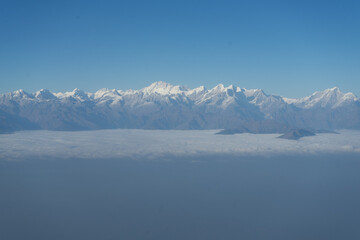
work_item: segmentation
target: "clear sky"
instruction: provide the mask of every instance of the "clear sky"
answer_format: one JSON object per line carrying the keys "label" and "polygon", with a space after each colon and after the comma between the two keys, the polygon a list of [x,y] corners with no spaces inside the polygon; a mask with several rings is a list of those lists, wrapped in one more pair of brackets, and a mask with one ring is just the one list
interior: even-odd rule
{"label": "clear sky", "polygon": [[220,83],[248,88],[261,88],[270,93],[291,97],[298,97],[308,95],[314,91],[336,86],[340,87],[342,91],[351,91],[360,96],[360,1],[319,1],[315,0],[283,1],[224,1],[170,1],[135,1],[94,1],[88,0],[54,1],[0,0],[0,92],[9,92],[21,88],[31,93],[44,87],[54,92],[67,91],[77,88],[92,92],[104,87],[120,89],[136,89],[144,87],[155,81],[161,81],[192,87],[203,85],[210,88]]}

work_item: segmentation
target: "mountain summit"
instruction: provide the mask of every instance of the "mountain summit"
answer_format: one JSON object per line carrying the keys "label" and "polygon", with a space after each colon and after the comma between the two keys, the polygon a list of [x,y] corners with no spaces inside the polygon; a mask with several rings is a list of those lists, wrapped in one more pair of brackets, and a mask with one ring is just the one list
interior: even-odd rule
{"label": "mountain summit", "polygon": [[168,83],[160,81],[153,83],[149,86],[142,89],[141,91],[146,94],[159,94],[163,95],[180,94],[188,90],[187,88],[180,86],[174,86]]}
{"label": "mountain summit", "polygon": [[232,85],[225,87],[222,83],[209,90],[202,86],[192,89],[181,86],[175,86],[165,82],[156,82],[139,90],[131,90],[101,89],[94,93],[88,93],[78,89],[63,93],[54,93],[43,88],[35,93],[28,93],[23,90],[18,90],[10,93],[0,94],[0,132],[7,132],[13,130],[31,129],[74,130],[124,128],[159,129],[250,129],[254,132],[276,132],[290,127],[320,129],[360,128],[360,101],[353,93],[343,93],[336,87],[316,92],[309,96],[302,98],[294,99],[268,94],[260,89],[246,89]]}
{"label": "mountain summit", "polygon": [[318,91],[314,93],[310,96],[298,99],[286,99],[287,102],[295,105],[299,107],[306,108],[320,107],[325,108],[334,108],[346,103],[350,103],[353,102],[358,101],[357,97],[352,93],[342,93],[338,87],[332,87],[334,88],[327,89],[323,91]]}

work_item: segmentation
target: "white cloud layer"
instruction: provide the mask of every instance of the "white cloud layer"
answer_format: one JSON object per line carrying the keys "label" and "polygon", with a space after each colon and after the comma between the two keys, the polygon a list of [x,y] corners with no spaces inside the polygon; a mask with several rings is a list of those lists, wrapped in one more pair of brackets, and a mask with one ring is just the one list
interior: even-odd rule
{"label": "white cloud layer", "polygon": [[7,160],[18,160],[30,158],[77,158],[100,159],[129,157],[134,158],[147,158],[152,159],[168,155],[177,156],[186,156],[216,154],[255,155],[263,155],[295,153],[311,154],[322,153],[360,153],[360,131],[341,130],[339,134],[321,134],[311,137],[305,137],[296,141],[277,138],[279,134],[248,134],[226,135],[215,135],[217,130],[124,130],[117,130],[84,131],[76,132],[36,131],[26,131],[0,135],[0,159]]}

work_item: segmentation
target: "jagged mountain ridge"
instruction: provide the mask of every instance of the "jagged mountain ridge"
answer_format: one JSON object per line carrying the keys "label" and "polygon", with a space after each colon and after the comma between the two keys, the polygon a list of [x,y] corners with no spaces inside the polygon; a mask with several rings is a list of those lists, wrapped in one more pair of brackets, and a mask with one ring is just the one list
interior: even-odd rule
{"label": "jagged mountain ridge", "polygon": [[282,129],[294,127],[321,129],[360,128],[360,101],[353,93],[343,93],[337,88],[331,88],[300,99],[291,99],[267,94],[260,89],[246,89],[231,85],[227,87],[220,84],[211,89],[207,89],[202,86],[194,89],[190,89],[182,86],[176,86],[163,82],[156,82],[140,90],[129,90],[101,89],[94,93],[87,93],[79,89],[63,93],[54,93],[43,88],[35,93],[28,93],[22,90],[18,90],[10,93],[0,94],[0,130],[4,132],[11,126],[11,130],[35,129],[62,130],[78,130],[124,128],[161,129],[230,129],[242,128],[252,129],[256,132],[278,132]]}

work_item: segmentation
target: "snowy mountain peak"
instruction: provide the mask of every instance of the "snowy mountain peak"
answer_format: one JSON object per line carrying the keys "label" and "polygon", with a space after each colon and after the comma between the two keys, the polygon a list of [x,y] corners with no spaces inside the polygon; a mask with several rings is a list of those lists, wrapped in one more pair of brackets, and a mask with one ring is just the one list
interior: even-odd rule
{"label": "snowy mountain peak", "polygon": [[31,94],[28,93],[22,89],[18,89],[20,90],[17,90],[11,93],[13,94],[10,94],[14,97],[21,98],[30,98],[32,97]]}
{"label": "snowy mountain peak", "polygon": [[162,81],[159,81],[155,82],[151,84],[147,87],[154,88],[163,88],[172,87],[173,85],[169,83]]}
{"label": "snowy mountain peak", "polygon": [[247,98],[257,96],[267,96],[262,89],[245,89],[244,87],[243,91],[245,95]]}
{"label": "snowy mountain peak", "polygon": [[334,88],[330,88],[323,91],[318,91],[313,94],[310,96],[305,98],[307,102],[307,104],[306,108],[314,106],[328,107],[332,107],[340,102],[344,94],[342,93],[338,87],[332,87]]}
{"label": "snowy mountain peak", "polygon": [[75,94],[74,95],[82,94],[85,92],[83,90],[76,88],[71,92]]}
{"label": "snowy mountain peak", "polygon": [[85,93],[83,90],[76,88],[74,90],[70,92],[61,93],[54,93],[55,96],[60,99],[73,98],[78,100],[82,102],[83,101],[89,100],[91,94]]}
{"label": "snowy mountain peak", "polygon": [[225,88],[223,84],[219,84],[217,85],[213,88],[209,91],[212,91],[221,92],[225,90]]}
{"label": "snowy mountain peak", "polygon": [[340,91],[339,87],[335,86],[335,87],[328,89],[327,90],[327,91],[340,92]]}
{"label": "snowy mountain peak", "polygon": [[310,97],[314,99],[315,98],[333,97],[335,98],[340,96],[340,98],[343,94],[338,87],[334,87],[332,88],[326,89],[323,91],[317,91],[310,96]]}
{"label": "snowy mountain peak", "polygon": [[198,98],[207,92],[207,89],[203,86],[198,87],[193,89],[191,89],[185,92],[185,95],[191,99],[194,100],[198,99]]}
{"label": "snowy mountain peak", "polygon": [[168,83],[162,81],[158,81],[153,83],[149,86],[142,89],[140,90],[145,94],[153,94],[168,95],[181,94],[185,91],[189,89],[186,88],[178,85],[176,86],[174,86]]}
{"label": "snowy mountain peak", "polygon": [[76,88],[71,92],[70,91],[70,96],[71,96],[75,98],[83,100],[88,100],[89,98],[89,96],[90,95],[86,94],[83,90]]}
{"label": "snowy mountain peak", "polygon": [[110,91],[108,88],[104,88],[97,90],[94,94],[94,98],[96,99],[102,96]]}
{"label": "snowy mountain peak", "polygon": [[93,94],[92,95],[93,99],[96,100],[97,103],[104,104],[108,103],[111,104],[115,104],[121,101],[122,99],[121,92],[115,89],[102,88]]}
{"label": "snowy mountain peak", "polygon": [[236,92],[241,92],[241,88],[237,87],[233,85],[229,85],[229,86],[225,88],[228,92],[231,91],[235,93]]}
{"label": "snowy mountain peak", "polygon": [[198,92],[200,92],[206,91],[206,88],[203,86],[198,87],[191,90],[193,91]]}
{"label": "snowy mountain peak", "polygon": [[12,93],[17,94],[22,94],[26,92],[22,89],[17,89],[19,90],[16,90]]}
{"label": "snowy mountain peak", "polygon": [[226,87],[222,84],[219,84],[217,85],[213,88],[208,91],[213,94],[220,93],[224,93],[233,95],[233,94],[237,92],[241,92],[242,91],[241,88],[237,87],[233,85],[230,85]]}
{"label": "snowy mountain peak", "polygon": [[107,96],[107,97],[111,97],[120,96],[119,91],[118,91],[115,89],[101,88],[103,89],[100,89],[93,94],[94,98],[95,99],[96,99]]}
{"label": "snowy mountain peak", "polygon": [[51,93],[48,89],[42,89],[40,90],[35,93],[35,97],[39,99],[45,99],[43,100],[50,99],[55,99],[56,97],[55,95]]}
{"label": "snowy mountain peak", "polygon": [[295,106],[308,109],[309,108],[319,107],[324,108],[335,108],[347,103],[351,103],[358,100],[354,94],[350,92],[348,93],[342,93],[338,87],[332,87],[334,88],[330,88],[323,91],[317,91],[312,94],[312,95],[302,98],[298,99],[284,98],[284,101],[288,103],[289,104],[294,104]]}

